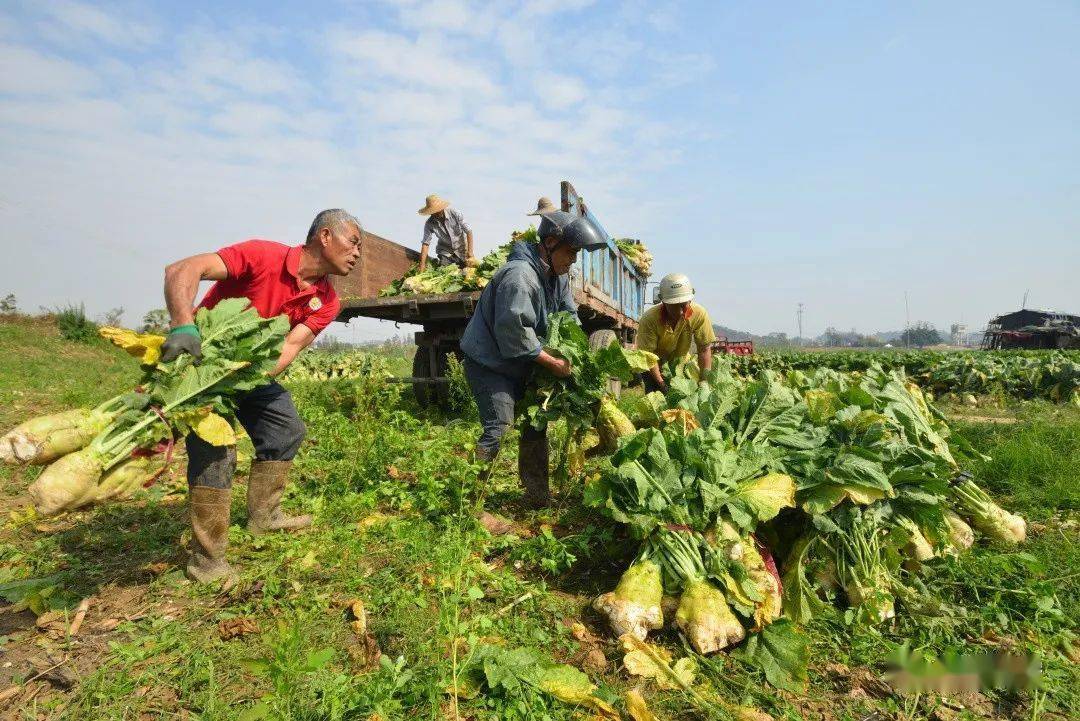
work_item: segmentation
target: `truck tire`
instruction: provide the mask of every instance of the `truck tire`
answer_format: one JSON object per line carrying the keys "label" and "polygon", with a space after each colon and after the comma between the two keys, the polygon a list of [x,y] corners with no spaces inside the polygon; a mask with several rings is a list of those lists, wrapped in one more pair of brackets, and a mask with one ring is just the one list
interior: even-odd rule
{"label": "truck tire", "polygon": [[[432,346],[419,346],[416,351],[413,361],[413,376],[417,378],[431,378],[431,370],[430,359],[433,352],[438,353],[436,377],[445,377],[448,371],[447,352]],[[418,404],[422,409],[435,404],[445,409],[448,399],[448,384],[413,383],[412,388]]]}
{"label": "truck tire", "polygon": [[[599,329],[590,334],[589,339],[590,350],[595,351],[609,346],[612,341],[618,341],[618,337],[613,329]],[[617,379],[609,379],[609,391],[617,400],[621,394],[621,381]]]}

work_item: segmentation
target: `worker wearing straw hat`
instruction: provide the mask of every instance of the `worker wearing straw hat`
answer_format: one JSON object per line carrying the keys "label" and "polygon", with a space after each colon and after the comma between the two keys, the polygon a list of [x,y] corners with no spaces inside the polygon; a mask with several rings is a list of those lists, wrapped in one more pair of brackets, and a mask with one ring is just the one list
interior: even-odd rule
{"label": "worker wearing straw hat", "polygon": [[538,201],[536,210],[525,215],[530,216],[541,216],[554,211],[560,210],[560,208],[556,207],[550,199],[546,197],[540,197]]}
{"label": "worker wearing straw hat", "polygon": [[436,194],[427,196],[424,207],[417,212],[421,215],[428,216],[423,231],[419,270],[423,272],[426,268],[430,244],[433,238],[437,239],[436,254],[440,264],[454,264],[460,267],[476,267],[476,261],[473,255],[473,234],[461,213],[450,207],[450,203]]}

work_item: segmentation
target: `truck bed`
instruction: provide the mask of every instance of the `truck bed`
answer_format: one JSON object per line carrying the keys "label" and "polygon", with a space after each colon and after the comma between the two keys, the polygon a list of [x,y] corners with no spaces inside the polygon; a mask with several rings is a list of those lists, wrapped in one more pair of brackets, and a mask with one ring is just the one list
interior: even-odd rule
{"label": "truck bed", "polygon": [[402,322],[422,324],[432,321],[444,321],[464,319],[470,317],[482,291],[481,290],[452,293],[350,299],[342,298],[342,308],[338,319],[345,321],[354,317],[367,317]]}
{"label": "truck bed", "polygon": [[[345,322],[355,317],[366,317],[392,321],[424,325],[430,322],[465,320],[471,316],[482,290],[455,293],[411,295],[380,298],[341,298],[341,309],[338,319]],[[637,321],[620,312],[604,299],[589,292],[588,286],[584,288],[574,287],[573,294],[583,321],[595,322],[598,326],[636,329]]]}
{"label": "truck bed", "polygon": [[[348,276],[334,277],[332,281],[341,301],[341,311],[337,320],[347,321],[355,317],[366,317],[421,325],[459,322],[462,327],[473,311],[482,291],[402,296],[379,298],[379,292],[406,274],[419,259],[419,252],[364,230],[358,264]],[[610,328],[620,331],[624,340],[632,340],[643,306],[645,279],[638,274],[609,237],[608,246],[599,250],[582,252],[571,271],[571,286],[583,322],[594,328]],[[607,236],[599,222],[589,211],[569,183],[564,181],[561,188],[564,210],[588,217]]]}

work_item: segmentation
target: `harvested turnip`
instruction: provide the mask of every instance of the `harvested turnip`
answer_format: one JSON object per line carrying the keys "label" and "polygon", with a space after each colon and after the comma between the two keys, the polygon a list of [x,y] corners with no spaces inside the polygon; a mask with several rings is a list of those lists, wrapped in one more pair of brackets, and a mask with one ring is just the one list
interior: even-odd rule
{"label": "harvested turnip", "polygon": [[961,517],[951,510],[946,510],[944,514],[950,530],[948,543],[952,550],[957,553],[971,548],[974,542],[974,530]]}
{"label": "harvested turnip", "polygon": [[966,516],[974,528],[991,539],[1012,545],[1023,542],[1026,537],[1026,522],[1021,516],[1008,512],[997,504],[968,477],[953,485],[953,497],[961,513]]}
{"label": "harvested turnip", "polygon": [[650,630],[662,629],[663,619],[661,608],[662,591],[660,567],[650,560],[639,560],[624,573],[615,590],[604,594],[594,600],[593,607],[607,617],[617,637],[629,633],[640,640],[644,640]]}
{"label": "harvested turnip", "polygon": [[54,515],[62,511],[72,509],[93,500],[103,469],[102,457],[92,449],[84,449],[66,455],[49,465],[28,489],[38,513],[47,516]]}
{"label": "harvested turnip", "polygon": [[745,630],[729,607],[722,591],[706,580],[700,579],[687,582],[684,589],[676,616],[677,626],[687,637],[695,651],[702,654],[713,653],[745,639]]}
{"label": "harvested turnip", "polygon": [[99,433],[107,427],[117,413],[110,408],[116,403],[115,399],[95,409],[75,409],[31,419],[17,426],[0,438],[0,460],[11,463],[23,463],[39,465],[48,464],[65,455],[83,448]]}

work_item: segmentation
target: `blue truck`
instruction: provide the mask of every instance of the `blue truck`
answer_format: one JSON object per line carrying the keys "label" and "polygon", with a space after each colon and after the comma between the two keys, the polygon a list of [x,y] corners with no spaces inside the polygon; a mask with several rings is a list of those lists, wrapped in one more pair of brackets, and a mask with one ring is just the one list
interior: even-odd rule
{"label": "blue truck", "polygon": [[[419,258],[418,252],[365,230],[359,262],[348,276],[335,278],[335,287],[341,299],[341,310],[337,320],[346,322],[356,317],[366,317],[422,326],[414,336],[417,347],[411,377],[399,380],[411,383],[420,405],[445,402],[447,389],[448,355],[460,355],[460,339],[482,291],[400,296],[379,298],[379,291],[404,275]],[[566,180],[560,186],[561,207],[565,211],[589,218],[607,240],[607,248],[582,252],[571,271],[571,282],[581,321],[594,347],[607,346],[614,338],[627,345],[634,343],[640,316],[644,310],[646,279],[625,257],[584,200]]]}

